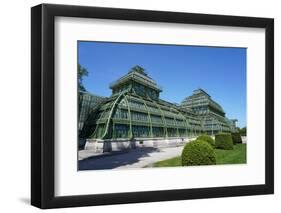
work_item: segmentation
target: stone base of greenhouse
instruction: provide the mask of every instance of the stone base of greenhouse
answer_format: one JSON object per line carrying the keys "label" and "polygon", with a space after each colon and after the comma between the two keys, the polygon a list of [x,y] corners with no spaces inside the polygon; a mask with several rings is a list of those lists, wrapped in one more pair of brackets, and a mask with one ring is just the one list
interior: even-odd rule
{"label": "stone base of greenhouse", "polygon": [[132,149],[149,147],[150,148],[158,148],[173,147],[182,146],[190,140],[193,138],[174,137],[172,138],[135,138],[134,140],[126,139],[104,139],[106,140],[98,139],[87,139],[85,146],[86,151],[87,150],[91,150],[94,152],[99,153],[117,151],[122,151]]}

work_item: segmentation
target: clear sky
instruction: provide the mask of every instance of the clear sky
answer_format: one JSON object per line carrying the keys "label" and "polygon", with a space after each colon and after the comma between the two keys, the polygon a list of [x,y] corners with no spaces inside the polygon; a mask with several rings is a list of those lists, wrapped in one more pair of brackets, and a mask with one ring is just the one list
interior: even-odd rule
{"label": "clear sky", "polygon": [[192,94],[194,89],[201,88],[211,95],[212,98],[222,106],[228,118],[237,118],[239,127],[246,126],[246,48],[227,48],[192,46],[168,45],[146,44],[112,43],[108,42],[90,42],[80,41],[78,44],[78,62],[89,71],[89,76],[84,78],[83,83],[87,91],[94,94],[104,96],[111,96],[111,91],[109,88],[109,84],[127,73],[131,67],[138,65],[144,68],[150,77],[152,77],[159,85],[163,87],[163,92],[159,95],[163,99],[175,103],[179,103],[186,97]]}

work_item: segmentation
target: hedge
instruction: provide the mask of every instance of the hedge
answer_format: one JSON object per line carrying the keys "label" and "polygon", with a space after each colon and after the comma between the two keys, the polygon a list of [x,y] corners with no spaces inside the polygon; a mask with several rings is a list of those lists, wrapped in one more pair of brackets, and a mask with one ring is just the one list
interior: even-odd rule
{"label": "hedge", "polygon": [[202,140],[207,142],[213,147],[215,147],[215,142],[213,138],[207,135],[202,135],[200,136],[199,137],[198,135],[197,140]]}
{"label": "hedge", "polygon": [[215,144],[216,148],[222,149],[229,150],[233,149],[233,143],[231,134],[225,133],[219,133],[215,135]]}
{"label": "hedge", "polygon": [[242,143],[242,139],[240,133],[236,132],[238,133],[234,133],[230,134],[232,135],[233,144],[235,144]]}
{"label": "hedge", "polygon": [[182,166],[186,166],[205,165],[215,165],[216,161],[215,152],[213,148],[208,142],[200,140],[195,140],[186,144],[182,152],[181,158],[182,160]]}

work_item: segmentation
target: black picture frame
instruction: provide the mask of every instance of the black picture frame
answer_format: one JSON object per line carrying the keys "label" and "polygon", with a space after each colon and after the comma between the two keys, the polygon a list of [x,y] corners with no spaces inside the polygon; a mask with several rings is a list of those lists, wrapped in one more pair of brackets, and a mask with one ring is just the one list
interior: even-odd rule
{"label": "black picture frame", "polygon": [[[147,202],[207,198],[269,194],[274,193],[274,20],[270,18],[245,17],[172,12],[108,8],[96,7],[74,6],[46,4],[42,4],[31,8],[31,204],[37,207],[45,209],[50,208],[70,207],[115,204]],[[54,61],[55,57],[54,34],[54,21],[57,16],[70,17],[93,18],[137,21],[190,24],[245,27],[258,28],[264,28],[266,33],[265,64],[266,113],[265,158],[265,184],[259,185],[232,186],[208,188],[155,191],[103,194],[63,196],[57,197],[54,194],[55,184],[54,157],[55,108]]]}

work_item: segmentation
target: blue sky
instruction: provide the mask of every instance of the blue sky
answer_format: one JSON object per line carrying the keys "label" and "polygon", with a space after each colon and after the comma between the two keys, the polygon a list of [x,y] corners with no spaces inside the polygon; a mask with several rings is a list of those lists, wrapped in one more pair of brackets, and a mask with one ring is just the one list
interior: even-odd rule
{"label": "blue sky", "polygon": [[78,62],[89,71],[89,76],[84,78],[83,83],[87,91],[97,95],[106,96],[111,96],[111,91],[109,88],[109,84],[127,73],[131,67],[138,65],[142,66],[146,71],[159,85],[163,87],[163,91],[160,95],[161,98],[170,102],[179,103],[186,97],[192,94],[194,89],[201,88],[210,94],[212,98],[220,104],[225,111],[228,118],[238,118],[238,126],[242,127],[246,126],[246,48],[236,48],[189,46],[147,44],[112,43],[108,42],[92,42],[80,41],[78,44]]}

